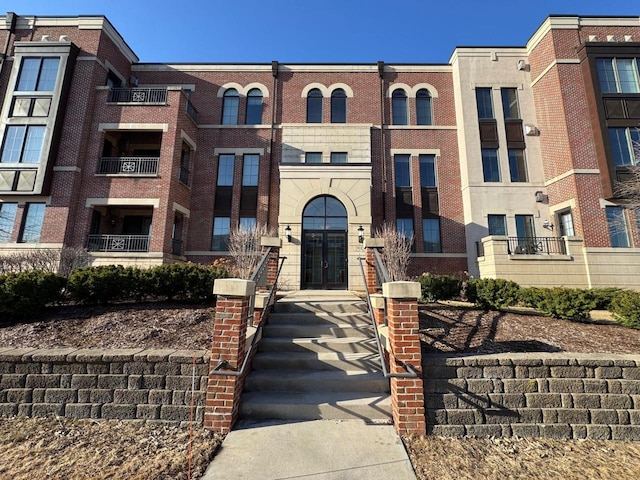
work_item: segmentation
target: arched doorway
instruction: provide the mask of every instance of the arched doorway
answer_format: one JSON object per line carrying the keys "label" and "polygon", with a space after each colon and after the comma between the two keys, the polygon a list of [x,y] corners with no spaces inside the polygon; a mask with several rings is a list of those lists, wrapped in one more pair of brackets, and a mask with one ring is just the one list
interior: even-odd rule
{"label": "arched doorway", "polygon": [[343,204],[335,198],[330,196],[319,196],[309,202],[304,208],[302,226],[302,264],[301,287],[308,289],[343,289],[347,287],[348,276],[347,267],[347,213]]}

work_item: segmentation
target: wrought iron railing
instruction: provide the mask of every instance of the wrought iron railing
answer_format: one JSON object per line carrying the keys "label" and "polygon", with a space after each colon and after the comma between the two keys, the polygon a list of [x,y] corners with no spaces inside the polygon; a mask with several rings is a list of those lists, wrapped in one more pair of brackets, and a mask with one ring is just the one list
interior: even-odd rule
{"label": "wrought iron railing", "polygon": [[87,250],[94,252],[148,252],[149,246],[150,235],[88,235]]}
{"label": "wrought iron railing", "polygon": [[172,243],[171,252],[174,255],[178,255],[178,256],[182,255],[182,253],[183,241],[179,239],[172,239]]}
{"label": "wrought iron railing", "polygon": [[167,104],[167,88],[114,88],[110,90],[108,102],[115,103],[153,104]]}
{"label": "wrought iron railing", "polygon": [[157,175],[159,162],[159,157],[102,157],[100,161],[98,172],[100,174],[129,175]]}
{"label": "wrought iron railing", "polygon": [[178,178],[180,182],[186,185],[190,184],[189,183],[190,171],[185,167],[180,165]]}
{"label": "wrought iron railing", "polygon": [[[264,307],[252,338],[251,344],[247,349],[242,365],[239,370],[229,370],[229,365],[227,361],[222,361],[209,373],[215,375],[240,376],[244,375],[257,346],[259,341],[262,337],[262,331],[266,322],[276,291],[279,276],[286,257],[278,257],[277,261],[278,263],[275,276],[275,280],[272,285],[267,285],[269,262],[271,258],[272,247],[269,247],[262,257],[256,268],[249,279],[256,282],[256,288],[261,287],[265,287],[269,290],[266,291],[267,297],[264,302]],[[249,322],[253,316],[253,309],[251,309],[249,316],[245,321]]]}
{"label": "wrought iron railing", "polygon": [[508,237],[508,254],[513,255],[523,254],[532,255],[566,255],[566,245],[563,238],[553,237]]}
{"label": "wrought iron railing", "polygon": [[186,112],[195,123],[199,122],[198,121],[198,112],[194,105],[192,104],[190,100],[187,100],[186,105]]}
{"label": "wrought iron railing", "polygon": [[[379,359],[384,377],[389,378],[393,377],[398,378],[414,378],[418,376],[416,371],[411,365],[403,363],[402,366],[406,371],[406,373],[393,373],[389,372],[386,363],[386,356],[384,353],[377,323],[374,316],[369,290],[367,284],[367,280],[364,262],[366,262],[366,258],[360,257],[359,259],[360,269],[365,288],[369,317],[371,323],[373,327]],[[377,249],[373,249],[374,255],[374,265],[376,273],[376,288],[382,289],[382,284],[389,281],[389,277],[387,270]]]}

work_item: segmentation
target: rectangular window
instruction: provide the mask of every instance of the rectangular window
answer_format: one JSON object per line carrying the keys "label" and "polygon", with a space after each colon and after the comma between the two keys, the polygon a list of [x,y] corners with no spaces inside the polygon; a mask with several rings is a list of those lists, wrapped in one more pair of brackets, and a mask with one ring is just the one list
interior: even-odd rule
{"label": "rectangular window", "polygon": [[435,159],[435,155],[429,154],[419,155],[420,177],[421,187],[437,187],[436,178]]}
{"label": "rectangular window", "polygon": [[501,90],[503,110],[505,120],[506,119],[520,119],[520,114],[518,102],[517,89],[515,88],[502,88]]}
{"label": "rectangular window", "polygon": [[616,166],[625,166],[636,165],[639,163],[635,156],[634,146],[640,142],[640,132],[634,128],[609,128],[609,134],[613,156],[613,161]]}
{"label": "rectangular window", "polygon": [[423,219],[423,244],[424,252],[429,253],[439,253],[442,251],[440,233],[440,218],[429,218],[427,219]]}
{"label": "rectangular window", "polygon": [[228,241],[230,230],[230,217],[215,217],[214,220],[213,232],[212,241],[212,251],[228,251]]}
{"label": "rectangular window", "polygon": [[0,203],[0,242],[5,243],[10,241],[12,235],[17,209],[17,203]]}
{"label": "rectangular window", "polygon": [[478,114],[479,119],[493,119],[494,117],[492,105],[492,92],[491,88],[476,88],[476,98]]}
{"label": "rectangular window", "polygon": [[235,163],[235,155],[219,155],[219,163],[217,185],[220,186],[232,186],[233,184],[234,169]]}
{"label": "rectangular window", "polygon": [[320,152],[307,152],[305,155],[305,163],[309,163],[316,164],[322,163],[322,153]]}
{"label": "rectangular window", "polygon": [[638,71],[635,64],[635,60],[632,58],[627,58],[625,59],[619,58],[615,59],[620,87],[620,92],[625,93],[639,93],[640,91],[638,80]]}
{"label": "rectangular window", "polygon": [[330,162],[332,163],[343,164],[347,163],[347,157],[348,159],[347,153],[343,152],[332,152],[330,158]]}
{"label": "rectangular window", "polygon": [[246,231],[251,231],[255,229],[256,225],[256,218],[254,217],[241,217],[239,223],[239,228]]}
{"label": "rectangular window", "polygon": [[41,230],[42,228],[45,210],[45,203],[26,203],[24,221],[19,241],[25,243],[35,243],[40,241]]}
{"label": "rectangular window", "polygon": [[494,214],[488,214],[488,231],[489,235],[493,235],[506,236],[507,234],[506,219],[506,215]]}
{"label": "rectangular window", "polygon": [[596,60],[596,64],[601,91],[603,93],[640,93],[640,84],[638,76],[638,64],[636,58],[601,58]]}
{"label": "rectangular window", "polygon": [[244,155],[242,186],[258,186],[259,166],[259,155]]}
{"label": "rectangular window", "polygon": [[525,151],[520,149],[509,149],[508,152],[509,157],[510,175],[511,182],[528,182],[526,165],[525,156]]}
{"label": "rectangular window", "polygon": [[411,238],[414,236],[414,232],[413,219],[411,218],[397,218],[397,231],[401,234],[407,238]]}
{"label": "rectangular window", "polygon": [[534,219],[533,215],[515,215],[516,225],[516,231],[518,239],[526,238],[530,238],[535,237]]}
{"label": "rectangular window", "polygon": [[6,129],[0,162],[5,163],[39,163],[46,130],[46,126],[20,126],[10,125]]}
{"label": "rectangular window", "polygon": [[19,74],[16,90],[21,91],[54,91],[59,64],[59,57],[28,57],[23,59]]}
{"label": "rectangular window", "polygon": [[482,154],[483,176],[485,182],[500,182],[500,173],[499,168],[498,149],[482,149]]}
{"label": "rectangular window", "polygon": [[572,215],[570,211],[566,211],[558,214],[559,232],[561,236],[574,236],[574,230],[572,218]]}
{"label": "rectangular window", "polygon": [[398,155],[394,155],[395,175],[395,187],[411,187],[410,174],[410,155],[406,154],[400,154]]}
{"label": "rectangular window", "polygon": [[608,225],[610,239],[612,247],[629,247],[630,245],[625,213],[622,207],[610,206],[606,206],[606,214]]}

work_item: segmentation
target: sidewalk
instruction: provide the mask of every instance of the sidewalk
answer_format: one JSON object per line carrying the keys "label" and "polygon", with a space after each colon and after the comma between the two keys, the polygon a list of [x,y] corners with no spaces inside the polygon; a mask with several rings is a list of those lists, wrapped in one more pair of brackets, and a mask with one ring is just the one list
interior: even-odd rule
{"label": "sidewalk", "polygon": [[391,425],[368,424],[355,420],[344,421],[326,420],[291,422],[272,420],[261,421],[244,420],[227,436],[220,450],[206,471],[203,480],[283,480],[298,479],[321,480],[373,480],[378,479],[401,480],[417,480],[401,441]]}

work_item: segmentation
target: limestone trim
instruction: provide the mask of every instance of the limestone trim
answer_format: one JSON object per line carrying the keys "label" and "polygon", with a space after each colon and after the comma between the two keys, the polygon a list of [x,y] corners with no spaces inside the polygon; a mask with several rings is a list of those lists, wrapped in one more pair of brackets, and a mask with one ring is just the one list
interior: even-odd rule
{"label": "limestone trim", "polygon": [[217,93],[217,97],[219,98],[223,97],[225,92],[230,89],[236,89],[240,97],[246,97],[249,91],[255,88],[259,89],[261,92],[263,97],[269,97],[269,92],[268,88],[264,85],[258,82],[253,82],[243,87],[243,86],[235,82],[229,82],[220,87]]}
{"label": "limestone trim", "polygon": [[339,89],[343,89],[345,93],[348,98],[353,98],[354,94],[352,88],[346,84],[342,83],[334,83],[328,87],[328,89],[332,94],[334,90]]}
{"label": "limestone trim", "polygon": [[412,253],[411,256],[413,258],[467,258],[467,253]]}
{"label": "limestone trim", "polygon": [[223,154],[233,154],[237,156],[248,154],[257,154],[263,156],[265,152],[264,148],[214,148],[214,154],[215,156]]}
{"label": "limestone trim", "polygon": [[151,206],[158,209],[160,205],[160,198],[87,198],[85,204],[86,207],[99,206],[131,205],[132,206]]}
{"label": "limestone trim", "polygon": [[[245,125],[231,125],[209,124],[200,124],[196,126],[200,129],[264,129],[269,128],[272,126],[269,124]],[[274,128],[278,128],[278,127],[274,125]]]}
{"label": "limestone trim", "polygon": [[81,168],[76,166],[54,166],[52,171],[71,172],[81,172]]}
{"label": "limestone trim", "polygon": [[413,156],[417,156],[423,154],[433,154],[440,158],[441,154],[441,149],[391,149],[390,152],[391,155],[402,154],[408,154]]}
{"label": "limestone trim", "polygon": [[64,248],[64,243],[24,243],[0,243],[0,251],[2,250],[17,251],[32,250],[36,248],[40,250],[47,249],[60,249]]}
{"label": "limestone trim", "polygon": [[173,202],[173,211],[176,212],[176,211],[181,213],[187,218],[191,217],[190,216],[190,210],[187,208],[175,202]]}
{"label": "limestone trim", "polygon": [[397,90],[404,90],[404,91],[409,99],[412,95],[412,86],[411,88],[408,84],[402,83],[395,83],[389,87],[387,91],[387,98],[392,98],[393,93]]}
{"label": "limestone trim", "polygon": [[243,87],[239,84],[235,82],[229,82],[220,87],[217,93],[217,97],[219,98],[223,97],[227,90],[233,89],[237,90],[238,94],[242,96]]}
{"label": "limestone trim", "polygon": [[[383,125],[382,129],[389,130],[457,130],[458,127],[454,126],[436,125]],[[374,127],[379,128],[377,125]]]}
{"label": "limestone trim", "polygon": [[549,180],[544,183],[545,188],[546,187],[555,183],[562,180],[568,176],[581,174],[588,175],[594,174],[595,175],[600,175],[600,169],[571,169],[564,173]]}
{"label": "limestone trim", "polygon": [[293,217],[301,219],[305,207],[311,200],[319,196],[326,195],[332,196],[339,200],[344,206],[347,211],[348,218],[350,219],[357,216],[357,209],[352,199],[342,191],[333,187],[325,185],[326,186],[315,188],[308,192],[306,194],[299,198],[293,210]]}
{"label": "limestone trim", "polygon": [[311,90],[315,89],[319,89],[324,97],[330,97],[330,93],[328,88],[322,84],[320,83],[315,82],[305,86],[302,90],[301,94],[301,98],[306,98]]}
{"label": "limestone trim", "polygon": [[439,95],[437,89],[432,85],[428,83],[423,82],[416,85],[412,88],[410,97],[416,97],[418,91],[424,89],[428,90],[432,98],[438,98]]}
{"label": "limestone trim", "polygon": [[188,144],[190,148],[194,151],[197,149],[196,142],[183,130],[180,131],[180,136],[183,141]]}
{"label": "limestone trim", "polygon": [[551,215],[569,208],[573,210],[576,208],[576,202],[574,198],[573,198],[569,200],[549,207],[550,213]]}
{"label": "limestone trim", "polygon": [[552,68],[558,65],[567,64],[580,64],[580,60],[576,59],[556,59],[549,64],[531,83],[532,87],[536,85]]}
{"label": "limestone trim", "polygon": [[254,82],[247,84],[244,88],[244,96],[248,95],[249,91],[253,89],[259,89],[261,92],[263,97],[265,98],[269,97],[269,92],[268,88],[264,85],[260,83],[256,82]]}
{"label": "limestone trim", "polygon": [[110,130],[153,130],[167,132],[170,126],[166,123],[99,123],[98,127],[98,131],[102,132]]}

